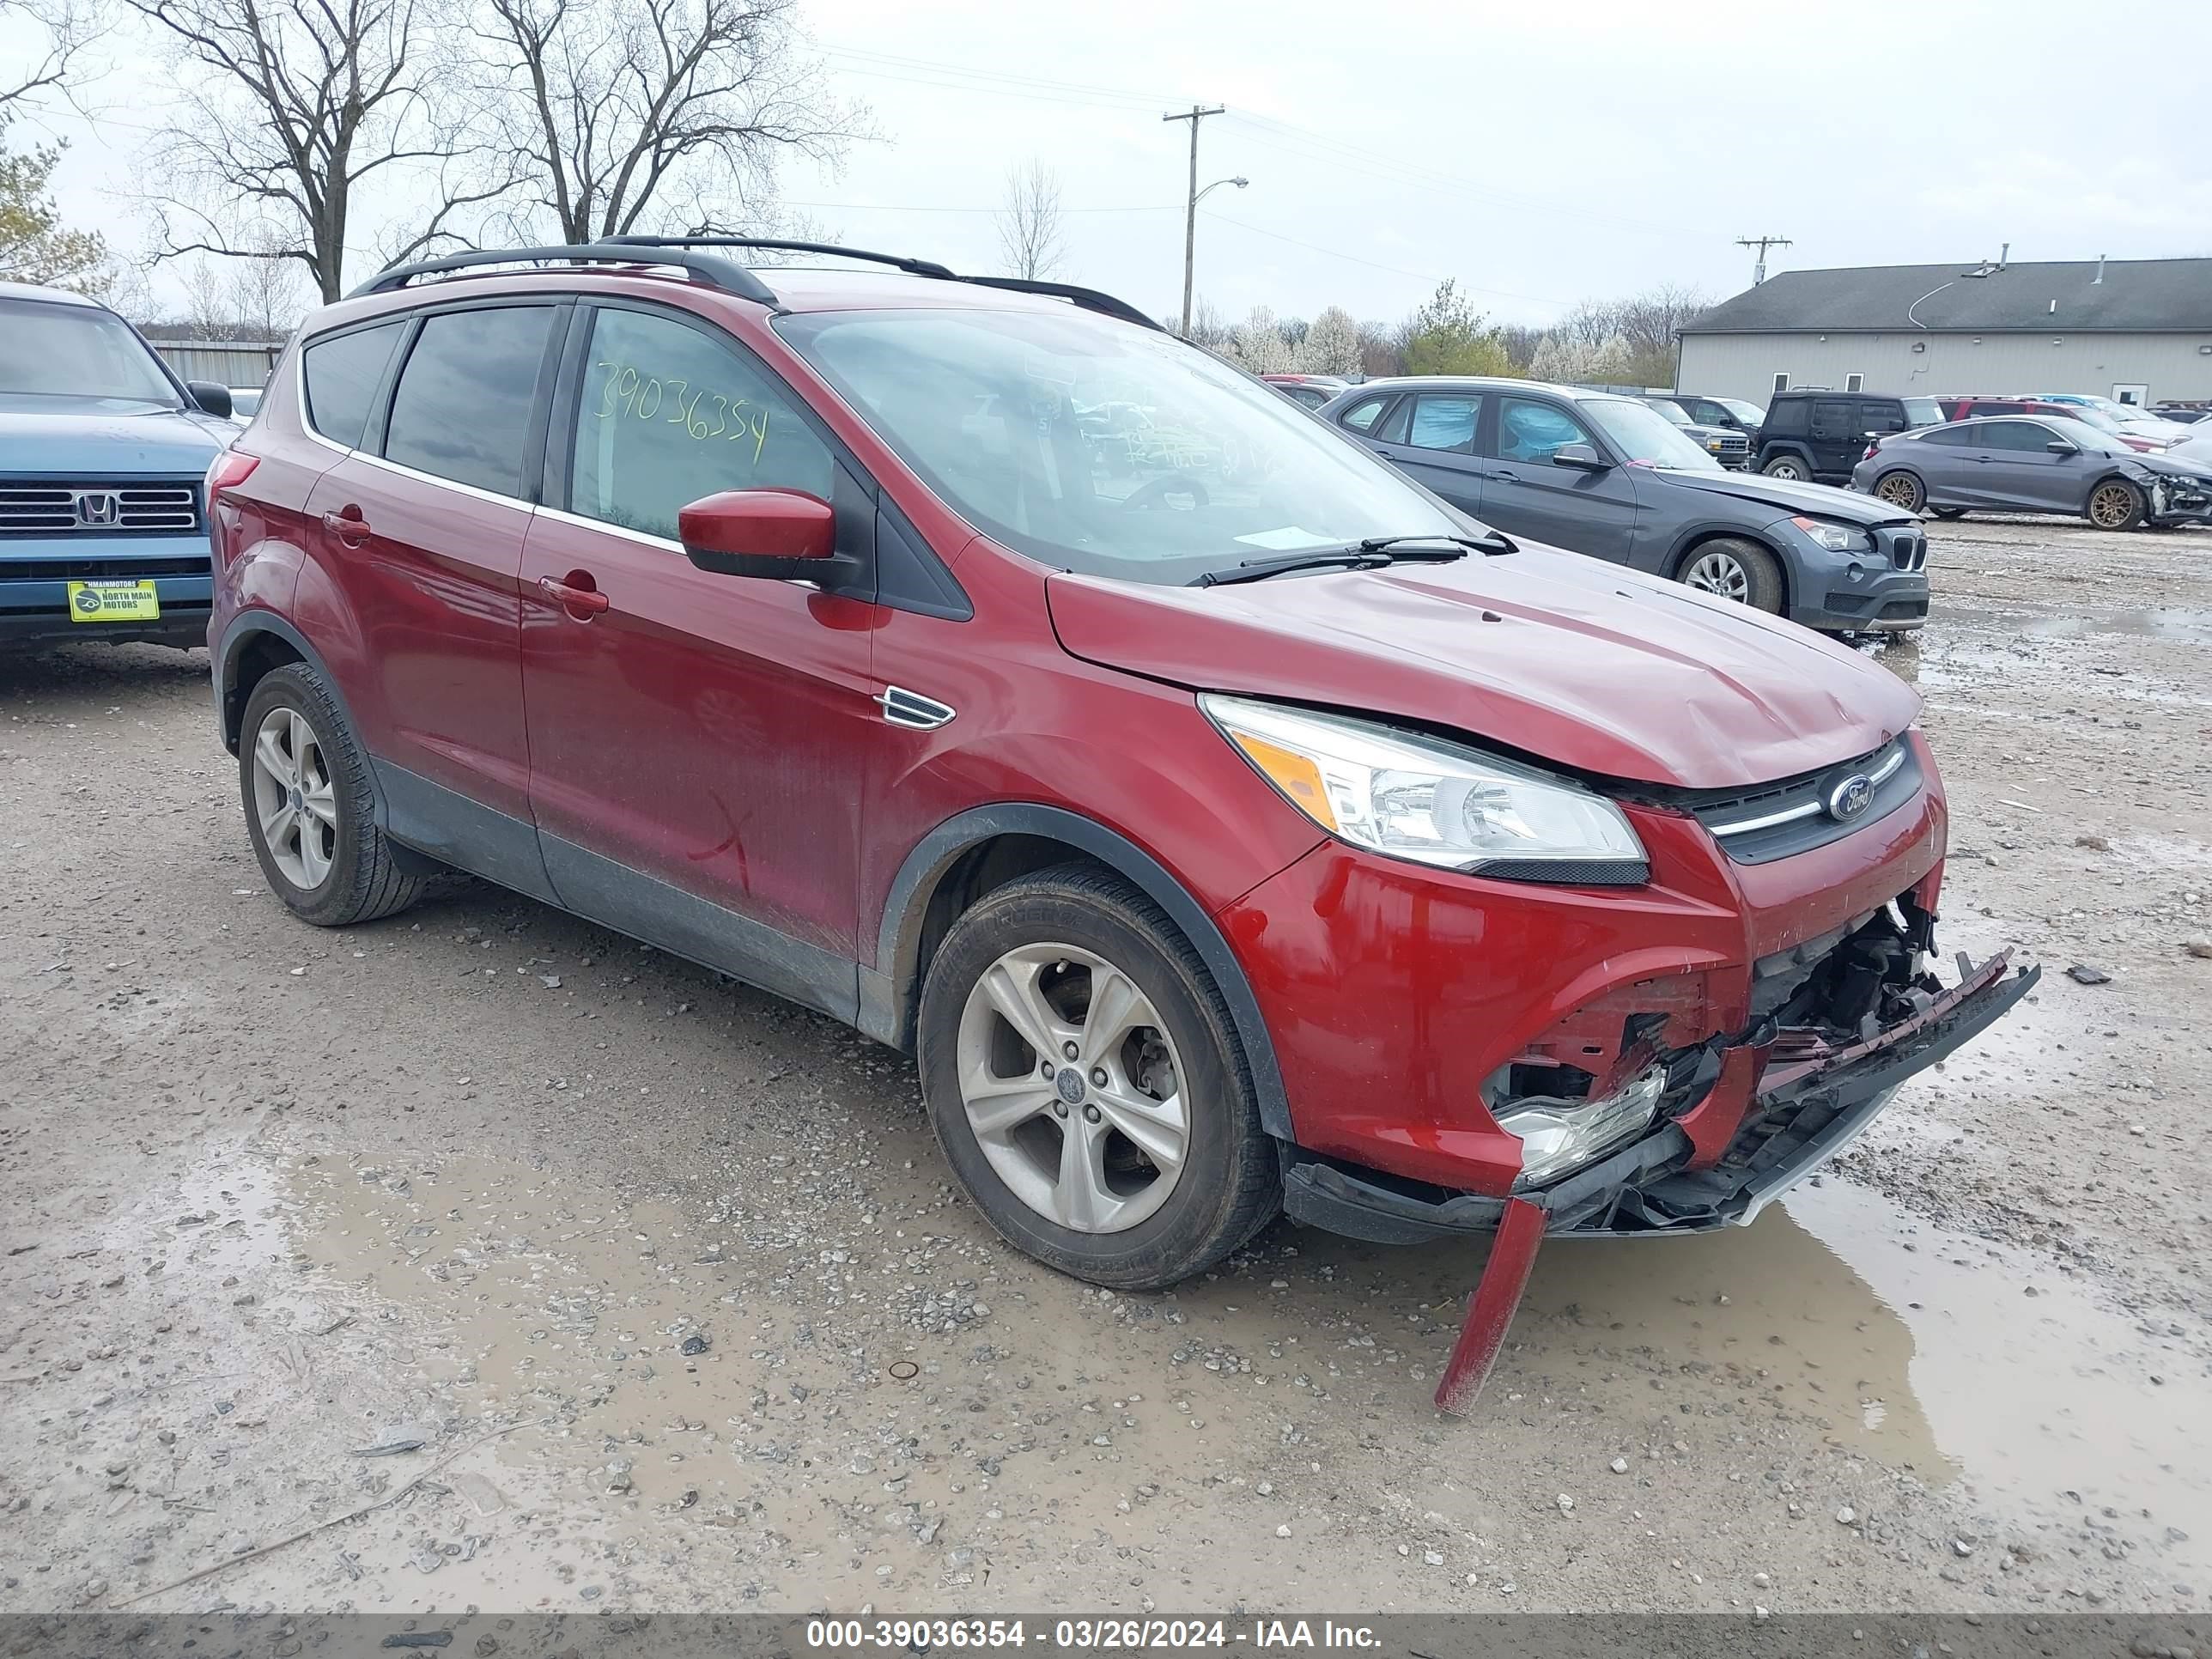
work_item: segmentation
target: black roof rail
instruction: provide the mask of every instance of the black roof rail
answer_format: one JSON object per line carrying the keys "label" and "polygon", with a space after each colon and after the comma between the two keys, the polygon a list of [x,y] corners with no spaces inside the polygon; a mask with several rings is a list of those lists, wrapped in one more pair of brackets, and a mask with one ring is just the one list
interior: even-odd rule
{"label": "black roof rail", "polygon": [[624,246],[655,247],[724,247],[824,254],[890,265],[913,275],[957,280],[957,274],[944,265],[929,260],[834,245],[802,241],[716,234],[667,236],[626,234],[603,239],[608,244]]}
{"label": "black roof rail", "polygon": [[1164,326],[1155,319],[1119,298],[1092,289],[1046,281],[1006,276],[973,276],[956,279],[970,284],[1065,299],[1078,307],[1165,333]]}
{"label": "black roof rail", "polygon": [[417,277],[491,265],[534,262],[586,264],[663,264],[685,269],[694,280],[779,310],[781,305],[772,290],[749,270],[732,261],[705,254],[660,250],[632,242],[602,241],[592,244],[477,250],[389,267],[349,292],[348,299],[398,290]]}
{"label": "black roof rail", "polygon": [[909,274],[1068,300],[1079,307],[1164,332],[1157,320],[1115,297],[1091,289],[1030,279],[961,275],[934,261],[830,244],[727,235],[662,236],[626,234],[603,239],[608,244],[653,247],[722,247],[815,253],[890,265]]}

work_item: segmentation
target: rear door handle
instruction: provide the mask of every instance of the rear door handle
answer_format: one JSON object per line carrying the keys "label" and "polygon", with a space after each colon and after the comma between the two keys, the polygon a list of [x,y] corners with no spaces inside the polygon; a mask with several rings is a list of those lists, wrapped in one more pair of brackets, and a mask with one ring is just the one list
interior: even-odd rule
{"label": "rear door handle", "polygon": [[322,514],[322,524],[343,544],[350,547],[359,547],[366,544],[372,534],[371,527],[357,513],[347,514],[332,511]]}
{"label": "rear door handle", "polygon": [[548,577],[540,577],[538,583],[543,592],[571,612],[589,615],[603,614],[611,608],[608,596],[594,588],[580,587]]}

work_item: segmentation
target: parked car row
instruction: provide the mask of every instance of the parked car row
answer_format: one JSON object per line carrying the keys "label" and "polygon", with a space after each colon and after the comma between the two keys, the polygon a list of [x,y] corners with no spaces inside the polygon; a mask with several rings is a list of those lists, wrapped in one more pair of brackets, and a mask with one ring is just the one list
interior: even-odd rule
{"label": "parked car row", "polygon": [[2212,520],[2212,456],[2197,459],[2139,448],[2127,437],[2070,416],[2039,411],[2032,415],[1975,417],[1872,440],[1853,472],[1853,486],[1904,511],[1956,518],[1975,509],[2077,515],[2100,529],[2120,530]]}
{"label": "parked car row", "polygon": [[1365,382],[1324,405],[1321,417],[1356,436],[1425,487],[1486,525],[1624,565],[1821,629],[1844,633],[1917,628],[1928,615],[1927,544],[1915,511],[1804,480],[1729,471],[1680,425],[1654,411],[1648,398],[1507,379],[1418,377]]}

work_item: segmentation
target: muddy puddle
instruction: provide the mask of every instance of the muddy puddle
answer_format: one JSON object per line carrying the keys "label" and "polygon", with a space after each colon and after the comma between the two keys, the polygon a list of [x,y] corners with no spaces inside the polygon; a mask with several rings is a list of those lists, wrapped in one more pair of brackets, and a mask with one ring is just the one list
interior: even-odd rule
{"label": "muddy puddle", "polygon": [[[413,1330],[419,1383],[473,1414],[518,1425],[471,1466],[489,1477],[468,1491],[483,1503],[590,1504],[714,1523],[794,1504],[865,1534],[879,1511],[926,1525],[963,1471],[908,1462],[902,1437],[945,1419],[990,1372],[969,1346],[987,1334],[1009,1370],[1036,1371],[1038,1407],[1053,1383],[1167,1376],[1170,1343],[1285,1358],[1271,1394],[1364,1382],[1403,1392],[1393,1415],[1419,1423],[1447,1337],[1406,1339],[1376,1367],[1376,1342],[1336,1333],[1387,1329],[1424,1304],[1447,1319],[1480,1264],[1480,1249],[1407,1254],[1291,1231],[1297,1260],[1267,1265],[1268,1292],[1231,1273],[1158,1301],[1187,1331],[1100,1318],[1085,1291],[1018,1262],[969,1292],[1000,1304],[988,1331],[915,1343],[879,1317],[898,1287],[906,1232],[891,1228],[842,1261],[757,1217],[735,1226],[495,1158],[428,1155],[413,1159],[310,1160],[287,1165],[269,1196],[313,1288],[380,1304]],[[1502,1377],[1551,1388],[1560,1372],[1617,1390],[1615,1419],[1626,1425],[1690,1390],[1725,1387],[1806,1422],[1808,1433],[1938,1486],[1958,1480],[2043,1515],[2112,1510],[2152,1535],[2180,1528],[2191,1541],[2167,1541],[2174,1565],[2212,1569],[2212,1426],[2197,1407],[2203,1380],[2161,1322],[2148,1333],[2040,1260],[1923,1225],[1869,1191],[1832,1178],[1796,1193],[1747,1230],[1652,1243],[1554,1242],[1541,1256]],[[1178,1370],[1146,1414],[1145,1468],[1167,1480],[1203,1443],[1201,1413],[1230,1414],[1218,1379]],[[807,1316],[759,1294],[769,1279],[798,1275],[814,1290]],[[1146,1395],[1134,1391],[1082,1425],[1110,1437]]]}

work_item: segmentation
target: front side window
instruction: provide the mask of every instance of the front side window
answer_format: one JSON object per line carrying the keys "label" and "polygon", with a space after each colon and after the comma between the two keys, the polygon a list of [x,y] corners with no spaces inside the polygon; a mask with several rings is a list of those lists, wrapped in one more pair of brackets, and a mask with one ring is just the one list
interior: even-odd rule
{"label": "front side window", "polygon": [[183,406],[175,389],[151,351],[120,318],[97,307],[0,298],[0,398],[54,398],[152,405],[173,410]]}
{"label": "front side window", "polygon": [[360,330],[309,344],[302,353],[302,379],[305,392],[304,418],[313,431],[350,450],[362,441],[374,395],[382,383],[389,360],[407,325],[402,319]]}
{"label": "front side window", "polygon": [[1624,398],[1601,398],[1582,400],[1577,408],[1598,425],[1628,464],[1685,470],[1718,471],[1718,462],[1698,442],[1644,403]]}
{"label": "front side window", "polygon": [[719,492],[747,488],[781,488],[830,499],[835,463],[827,444],[795,412],[788,393],[739,350],[700,330],[665,316],[606,308],[594,316],[573,441],[570,508],[577,514],[667,539],[678,539],[678,513],[687,504]]}
{"label": "front side window", "polygon": [[1554,404],[1510,396],[1501,400],[1497,441],[1499,459],[1547,464],[1559,449],[1571,443],[1592,443],[1591,436],[1576,418]]}
{"label": "front side window", "polygon": [[502,307],[434,313],[426,319],[402,369],[393,398],[384,450],[387,460],[507,497],[521,495],[526,444],[553,312],[550,307]]}
{"label": "front side window", "polygon": [[1424,394],[1414,400],[1407,441],[1412,447],[1472,454],[1480,404],[1480,397]]}
{"label": "front side window", "polygon": [[774,325],[948,507],[994,539],[1051,566],[1125,580],[1171,585],[1249,561],[1353,544],[1370,537],[1465,535],[1468,528],[1364,447],[1314,421],[1269,389],[1166,334],[1057,307],[1037,310],[830,311],[784,315]]}

